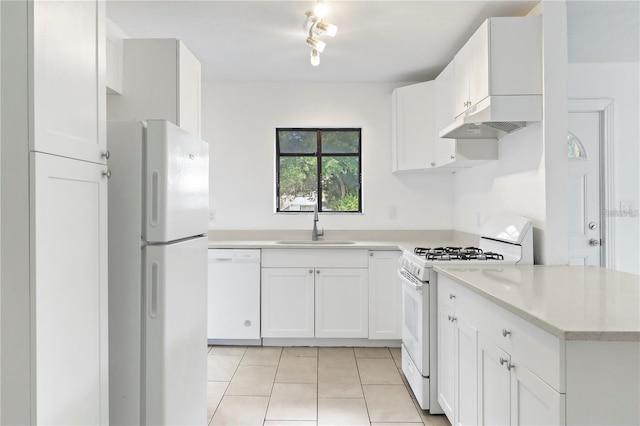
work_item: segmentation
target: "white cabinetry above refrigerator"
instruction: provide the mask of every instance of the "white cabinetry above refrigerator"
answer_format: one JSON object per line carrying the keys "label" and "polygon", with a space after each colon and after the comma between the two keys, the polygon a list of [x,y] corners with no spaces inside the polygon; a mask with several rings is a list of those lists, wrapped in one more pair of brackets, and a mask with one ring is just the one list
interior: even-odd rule
{"label": "white cabinetry above refrigerator", "polygon": [[111,95],[107,97],[107,115],[110,120],[143,120],[151,118],[167,120],[196,136],[200,136],[201,130],[201,65],[197,59],[179,39],[126,39],[122,42],[124,47],[123,62],[123,83],[121,95]]}

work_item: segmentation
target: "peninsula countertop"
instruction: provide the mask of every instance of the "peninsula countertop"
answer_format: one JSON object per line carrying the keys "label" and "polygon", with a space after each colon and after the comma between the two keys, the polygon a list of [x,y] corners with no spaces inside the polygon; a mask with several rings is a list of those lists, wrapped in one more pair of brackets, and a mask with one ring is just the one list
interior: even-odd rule
{"label": "peninsula countertop", "polygon": [[505,266],[459,265],[454,267],[438,266],[435,270],[529,322],[562,339],[569,340],[610,341],[625,341],[640,342],[640,276],[599,267],[585,266],[559,266],[527,265]]}

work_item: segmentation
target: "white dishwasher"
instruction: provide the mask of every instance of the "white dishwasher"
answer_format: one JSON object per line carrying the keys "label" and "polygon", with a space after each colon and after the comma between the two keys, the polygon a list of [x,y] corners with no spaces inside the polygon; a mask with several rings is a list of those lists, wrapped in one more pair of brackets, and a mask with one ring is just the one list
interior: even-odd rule
{"label": "white dishwasher", "polygon": [[260,344],[260,249],[208,249],[208,340],[210,344]]}

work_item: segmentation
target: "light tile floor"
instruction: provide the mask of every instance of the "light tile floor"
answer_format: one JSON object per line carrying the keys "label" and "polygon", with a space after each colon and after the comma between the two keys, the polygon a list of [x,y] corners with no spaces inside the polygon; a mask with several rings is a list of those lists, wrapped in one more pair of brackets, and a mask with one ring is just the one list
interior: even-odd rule
{"label": "light tile floor", "polygon": [[266,426],[287,425],[386,425],[407,425],[450,426],[444,415],[430,415],[419,407],[402,373],[399,348],[249,347],[211,346],[208,355],[208,416],[210,425],[262,425]]}

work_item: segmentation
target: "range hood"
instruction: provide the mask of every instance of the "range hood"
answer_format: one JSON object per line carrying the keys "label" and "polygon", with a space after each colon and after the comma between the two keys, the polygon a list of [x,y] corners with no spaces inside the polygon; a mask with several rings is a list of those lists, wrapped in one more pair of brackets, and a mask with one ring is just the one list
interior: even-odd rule
{"label": "range hood", "polygon": [[542,120],[542,95],[494,95],[484,99],[456,118],[454,122],[439,132],[439,138],[460,139],[485,139],[492,138],[496,139],[525,127],[530,123]]}

